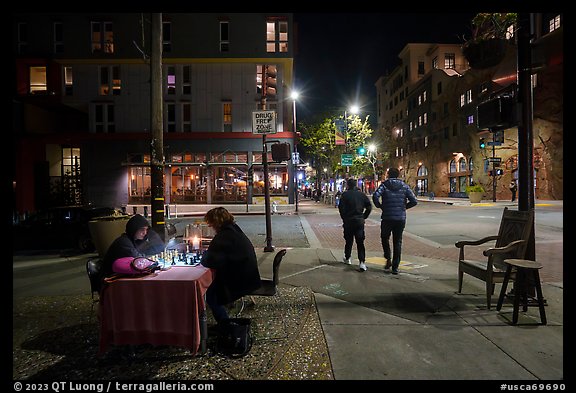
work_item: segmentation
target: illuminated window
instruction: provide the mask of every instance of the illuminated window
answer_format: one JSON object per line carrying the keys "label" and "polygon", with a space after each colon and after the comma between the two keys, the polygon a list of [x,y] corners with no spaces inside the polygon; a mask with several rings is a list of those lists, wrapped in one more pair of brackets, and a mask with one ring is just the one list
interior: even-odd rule
{"label": "illuminated window", "polygon": [[169,66],[167,70],[167,94],[172,95],[174,95],[176,90],[176,74],[175,67],[173,66]]}
{"label": "illuminated window", "polygon": [[73,95],[73,74],[72,67],[68,66],[64,66],[64,92],[66,96],[70,96]]}
{"label": "illuminated window", "polygon": [[[109,94],[117,95],[121,95],[121,89],[120,66],[100,66],[100,84],[99,95],[111,95]],[[109,89],[112,87],[112,90]]]}
{"label": "illuminated window", "polygon": [[558,15],[553,18],[549,20],[549,32],[551,32],[557,29],[561,26],[561,20],[560,15]]}
{"label": "illuminated window", "polygon": [[447,69],[455,69],[455,54],[453,53],[445,53],[444,55],[445,63],[444,68]]}
{"label": "illuminated window", "polygon": [[91,22],[91,43],[92,53],[114,53],[114,39],[112,27],[112,22]]}
{"label": "illuminated window", "polygon": [[232,106],[231,102],[224,102],[223,105],[223,131],[227,132],[231,132],[232,130]]}
{"label": "illuminated window", "polygon": [[30,78],[30,83],[29,90],[31,94],[46,94],[47,90],[46,67],[42,66],[33,66],[29,68]]}
{"label": "illuminated window", "polygon": [[276,21],[266,21],[266,52],[288,52],[288,22],[284,20],[280,20]]}

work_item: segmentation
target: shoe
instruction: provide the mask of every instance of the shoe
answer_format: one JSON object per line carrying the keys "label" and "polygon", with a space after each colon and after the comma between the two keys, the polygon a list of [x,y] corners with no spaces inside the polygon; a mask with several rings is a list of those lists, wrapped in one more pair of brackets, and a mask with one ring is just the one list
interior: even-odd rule
{"label": "shoe", "polygon": [[364,262],[360,262],[359,266],[359,270],[363,272],[367,270],[367,268]]}
{"label": "shoe", "polygon": [[398,269],[392,269],[392,274],[394,275],[398,275],[399,271],[398,273]]}
{"label": "shoe", "polygon": [[346,258],[344,257],[342,261],[344,263],[348,265],[351,265],[352,263],[352,258],[350,257],[351,258]]}
{"label": "shoe", "polygon": [[385,273],[386,272],[390,272],[390,270],[392,266],[391,260],[389,259],[387,259],[386,264],[384,268]]}

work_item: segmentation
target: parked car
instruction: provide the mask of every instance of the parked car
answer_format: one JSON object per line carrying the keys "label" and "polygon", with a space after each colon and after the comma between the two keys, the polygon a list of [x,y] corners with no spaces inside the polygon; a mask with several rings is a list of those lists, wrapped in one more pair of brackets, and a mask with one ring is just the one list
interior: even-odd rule
{"label": "parked car", "polygon": [[28,218],[13,226],[13,251],[45,249],[49,250],[76,249],[82,252],[92,252],[95,248],[91,238],[88,222],[99,217],[121,214],[117,209],[110,207],[79,206],[49,208],[32,213]]}

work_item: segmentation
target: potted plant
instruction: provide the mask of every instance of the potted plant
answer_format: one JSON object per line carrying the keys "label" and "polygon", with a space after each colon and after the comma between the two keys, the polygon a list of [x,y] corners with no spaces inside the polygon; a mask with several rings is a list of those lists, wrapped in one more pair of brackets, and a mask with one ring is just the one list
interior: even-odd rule
{"label": "potted plant", "polygon": [[466,192],[468,195],[469,199],[471,203],[477,203],[481,202],[483,195],[485,191],[482,185],[477,184],[475,185],[471,185],[466,187]]}
{"label": "potted plant", "polygon": [[517,17],[517,13],[479,13],[472,19],[472,38],[464,43],[463,48],[463,54],[472,68],[482,69],[491,67],[498,64],[504,57],[506,52],[507,44],[510,38],[508,30],[511,25],[515,24]]}

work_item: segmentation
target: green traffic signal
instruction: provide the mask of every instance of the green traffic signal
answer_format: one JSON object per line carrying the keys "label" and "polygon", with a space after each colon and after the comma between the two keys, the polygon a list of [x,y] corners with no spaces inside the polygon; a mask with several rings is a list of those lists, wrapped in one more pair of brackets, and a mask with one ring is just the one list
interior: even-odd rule
{"label": "green traffic signal", "polygon": [[357,148],[357,154],[360,155],[364,155],[366,153],[366,149],[362,146],[361,146]]}
{"label": "green traffic signal", "polygon": [[479,142],[479,146],[482,150],[483,149],[486,147],[485,139],[484,138],[480,138]]}

